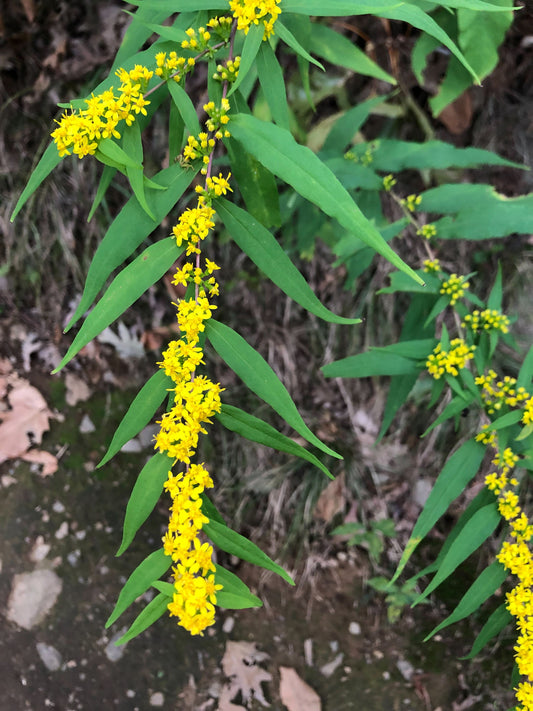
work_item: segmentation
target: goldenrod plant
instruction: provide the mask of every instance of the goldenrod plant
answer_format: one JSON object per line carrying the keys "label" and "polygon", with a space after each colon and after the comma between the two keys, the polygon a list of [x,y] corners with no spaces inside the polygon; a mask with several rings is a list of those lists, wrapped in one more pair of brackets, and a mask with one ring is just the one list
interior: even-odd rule
{"label": "goldenrod plant", "polygon": [[[180,297],[175,305],[179,336],[165,347],[156,371],[134,399],[99,466],[103,466],[166,405],[154,443],[154,454],[139,474],[127,506],[119,555],[123,554],[162,496],[168,497],[169,521],[162,543],[130,574],[107,624],[111,625],[149,588],[158,591],[119,642],[130,640],[167,612],[193,636],[214,624],[217,607],[237,609],[262,605],[245,584],[213,559],[216,548],[269,570],[294,583],[283,568],[225,522],[207,493],[215,484],[216,454],[210,467],[197,459],[198,442],[213,420],[240,436],[301,458],[331,478],[322,457],[341,458],[307,427],[289,394],[265,359],[236,331],[213,317],[227,278],[205,250],[218,230],[223,230],[279,289],[315,316],[335,324],[356,328],[361,319],[333,314],[318,299],[288,255],[287,225],[312,223],[315,231],[297,245],[309,254],[320,226],[347,275],[348,288],[363,274],[377,253],[395,267],[387,293],[413,293],[400,343],[323,367],[326,376],[393,375],[382,435],[419,377],[432,379],[431,407],[449,391],[453,396],[431,428],[476,406],[486,421],[448,460],[420,517],[394,579],[403,571],[414,549],[476,473],[488,447],[494,447],[494,469],[484,490],[465,512],[431,571],[437,572],[423,599],[505,520],[510,534],[497,559],[480,577],[452,617],[463,617],[502,584],[508,572],[518,577],[517,586],[474,644],[474,653],[514,615],[520,627],[517,658],[524,680],[516,694],[523,708],[532,708],[533,661],[530,650],[531,563],[528,545],[532,528],[519,503],[520,472],[530,468],[533,408],[530,384],[533,354],[528,355],[516,380],[492,370],[491,362],[500,338],[511,342],[510,321],[501,311],[502,287],[500,275],[486,304],[473,295],[474,274],[446,273],[438,261],[438,239],[499,237],[530,228],[531,203],[520,198],[504,201],[488,186],[447,184],[403,197],[393,190],[403,168],[425,170],[513,164],[486,150],[455,148],[437,140],[420,144],[387,138],[368,142],[353,139],[374,108],[392,95],[375,96],[337,116],[317,153],[296,140],[297,122],[287,97],[281,50],[299,67],[302,85],[312,106],[311,71],[324,72],[323,60],[378,80],[381,87],[394,87],[398,81],[322,18],[369,14],[409,24],[421,33],[416,63],[419,72],[432,42],[446,49],[462,69],[462,86],[478,81],[489,65],[476,69],[461,48],[462,42],[474,59],[470,30],[473,17],[499,28],[490,41],[497,45],[510,21],[510,3],[479,0],[448,0],[434,3],[344,0],[134,0],[135,11],[108,76],[88,96],[63,105],[49,144],[17,203],[12,219],[61,160],[96,159],[104,166],[88,220],[94,215],[118,173],[130,184],[132,194],[106,231],[89,268],[82,297],[66,331],[87,314],[57,370],[68,363],[170,269]],[[207,374],[203,357],[206,342],[241,380],[316,451],[311,452],[254,415],[224,403],[224,389]],[[168,129],[168,166],[149,176],[146,172],[144,132],[156,114],[166,114]],[[420,270],[407,265],[387,243],[411,227],[427,247],[427,260]],[[378,203],[381,191],[401,208],[404,217],[389,225]],[[191,76],[206,80],[200,105],[193,104],[189,90]],[[151,236],[169,214],[175,225],[168,237],[154,241]],[[458,45],[444,27],[450,17],[459,23]],[[473,193],[485,212],[468,221]],[[260,100],[268,105],[267,115],[257,112]],[[97,302],[108,278],[120,269]],[[271,232],[280,227],[281,243]],[[425,213],[442,217],[422,220]]]}

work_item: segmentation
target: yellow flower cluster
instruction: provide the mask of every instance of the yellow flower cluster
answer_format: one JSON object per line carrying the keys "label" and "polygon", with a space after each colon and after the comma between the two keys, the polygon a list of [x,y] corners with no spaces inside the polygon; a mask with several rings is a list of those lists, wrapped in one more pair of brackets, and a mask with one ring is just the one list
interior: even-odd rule
{"label": "yellow flower cluster", "polygon": [[431,273],[438,274],[441,270],[440,261],[437,259],[429,260],[431,259],[426,259],[423,263],[423,271],[427,273]]}
{"label": "yellow flower cluster", "polygon": [[448,280],[444,281],[440,290],[441,294],[450,296],[450,305],[454,306],[458,299],[463,297],[466,289],[468,289],[470,285],[465,276],[459,276],[456,274],[451,274]]}
{"label": "yellow flower cluster", "polygon": [[511,407],[515,407],[519,406],[530,398],[530,394],[522,387],[516,388],[516,379],[509,376],[499,379],[497,374],[494,370],[490,369],[486,375],[482,375],[475,378],[475,384],[481,387],[481,397],[488,414],[493,414],[497,411],[501,410],[504,405]]}
{"label": "yellow flower cluster", "polygon": [[424,225],[417,230],[416,234],[428,240],[435,237],[437,234],[437,227],[433,224],[429,223]]}
{"label": "yellow flower cluster", "polygon": [[182,244],[182,242],[186,244],[186,255],[188,256],[194,253],[200,254],[200,244],[207,236],[209,232],[214,226],[213,218],[215,211],[205,203],[205,199],[202,195],[198,197],[197,207],[191,209],[187,209],[180,217],[178,222],[173,228],[173,233],[179,248]]}
{"label": "yellow flower cluster", "polygon": [[174,594],[168,608],[170,615],[178,617],[178,624],[194,635],[203,633],[206,628],[214,623],[217,591],[223,587],[215,583],[212,545],[201,541],[200,534],[203,527],[209,520],[202,510],[202,493],[213,486],[213,481],[203,464],[195,464],[190,461],[197,451],[199,435],[206,432],[205,426],[221,408],[221,386],[203,375],[198,375],[195,370],[204,362],[200,336],[215,307],[211,304],[207,295],[214,296],[218,294],[218,284],[212,274],[220,267],[206,258],[205,269],[200,268],[200,245],[214,225],[211,198],[231,190],[228,179],[220,175],[206,178],[206,187],[200,190],[197,207],[184,212],[173,230],[178,245],[187,244],[186,255],[196,254],[195,263],[186,262],[174,275],[173,284],[194,287],[194,297],[181,300],[177,306],[177,317],[181,339],[170,342],[159,365],[174,383],[172,405],[159,422],[160,429],[155,439],[155,447],[175,461],[185,465],[185,472],[175,475],[169,471],[165,487],[172,500],[168,529],[163,538],[164,551],[173,560]]}
{"label": "yellow flower cluster", "polygon": [[497,446],[496,431],[489,429],[489,424],[484,424],[481,431],[476,435],[475,440],[480,443],[495,447]]}
{"label": "yellow flower cluster", "polygon": [[229,5],[234,17],[237,21],[237,30],[243,30],[247,34],[252,24],[258,25],[261,20],[264,26],[264,40],[268,39],[274,32],[274,25],[277,18],[281,13],[281,9],[278,6],[281,0],[230,0]]}
{"label": "yellow flower cluster", "polygon": [[187,29],[186,33],[189,38],[190,39],[181,41],[181,47],[184,49],[190,49],[202,52],[208,47],[211,34],[205,27],[199,27],[197,32],[194,28]]}
{"label": "yellow flower cluster", "polygon": [[475,346],[468,346],[463,339],[457,338],[451,341],[449,351],[444,351],[440,342],[436,347],[426,361],[426,367],[429,373],[437,380],[441,378],[446,373],[457,376],[460,369],[464,368],[468,362],[474,355]]}
{"label": "yellow flower cluster", "polygon": [[225,66],[221,64],[217,64],[217,72],[213,74],[213,79],[220,81],[224,81],[232,84],[237,78],[240,66],[241,58],[240,56],[236,56],[234,60],[228,59]]}
{"label": "yellow flower cluster", "polygon": [[503,543],[497,559],[509,572],[518,577],[518,584],[507,595],[507,607],[512,616],[516,618],[519,635],[515,648],[515,657],[519,673],[527,679],[515,688],[517,701],[523,705],[517,711],[533,711],[533,591],[531,587],[533,583],[533,556],[528,544],[533,537],[533,526],[526,515],[521,509],[517,492],[518,481],[511,473],[520,459],[508,446],[491,461],[497,469],[486,476],[485,485],[498,496],[498,508],[501,515],[509,524],[511,540]]}
{"label": "yellow flower cluster", "polygon": [[74,152],[80,158],[96,152],[100,139],[112,137],[121,138],[117,127],[120,121],[124,120],[128,126],[132,124],[139,113],[146,115],[146,107],[149,103],[143,96],[153,72],[141,65],[137,65],[129,72],[121,68],[115,72],[121,83],[117,93],[111,88],[97,95],[93,95],[85,101],[87,108],[69,113],[65,112],[58,122],[58,128],[51,133],[61,158]]}
{"label": "yellow flower cluster", "polygon": [[171,51],[167,56],[167,52],[160,52],[155,55],[156,65],[155,74],[159,77],[166,81],[170,78],[179,83],[183,76],[194,68],[195,64],[195,59],[191,57],[188,59],[182,56],[178,56],[175,51]]}
{"label": "yellow flower cluster", "polygon": [[463,327],[469,326],[474,333],[480,331],[500,331],[506,335],[509,331],[510,322],[508,317],[494,309],[486,309],[482,311],[474,310],[472,314],[466,315],[462,323]]}
{"label": "yellow flower cluster", "polygon": [[396,186],[397,181],[396,180],[392,174],[387,174],[383,179],[383,188],[386,192],[390,192],[390,191],[395,184]]}
{"label": "yellow flower cluster", "polygon": [[225,98],[223,98],[218,108],[213,101],[206,103],[203,107],[206,112],[208,117],[205,123],[208,132],[201,132],[197,137],[193,136],[188,137],[187,144],[183,150],[183,162],[186,164],[199,158],[202,158],[203,166],[200,173],[207,175],[212,154],[218,140],[230,137],[230,133],[225,126],[230,122],[230,117],[228,114],[230,107],[229,101]]}
{"label": "yellow flower cluster", "polygon": [[409,212],[414,212],[416,208],[421,204],[422,199],[420,195],[412,194],[401,200],[401,204],[406,207]]}
{"label": "yellow flower cluster", "polygon": [[522,418],[523,424],[528,425],[533,424],[533,397],[528,397],[527,401],[524,407],[524,414]]}

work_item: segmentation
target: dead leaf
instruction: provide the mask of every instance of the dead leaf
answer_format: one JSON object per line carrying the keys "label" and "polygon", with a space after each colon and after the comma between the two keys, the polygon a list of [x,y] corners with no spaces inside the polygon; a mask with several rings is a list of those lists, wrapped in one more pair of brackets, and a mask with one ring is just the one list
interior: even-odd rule
{"label": "dead leaf", "polygon": [[451,133],[457,135],[462,133],[468,129],[471,124],[473,113],[473,107],[470,92],[467,90],[454,101],[443,109],[437,117],[446,127]]}
{"label": "dead leaf", "polygon": [[233,689],[230,685],[225,685],[222,689],[219,698],[219,703],[217,711],[247,711],[247,709],[240,705],[233,704],[231,700],[235,695],[235,691]]}
{"label": "dead leaf", "polygon": [[42,450],[30,450],[20,457],[26,462],[42,464],[43,468],[40,473],[40,477],[46,477],[55,473],[58,468],[58,461],[56,457],[50,453]]}
{"label": "dead leaf", "polygon": [[72,373],[67,373],[65,380],[65,385],[67,390],[65,399],[67,404],[70,406],[75,406],[78,402],[87,400],[90,396],[91,392],[84,380]]}
{"label": "dead leaf", "polygon": [[33,444],[41,444],[43,433],[49,430],[49,419],[54,416],[47,406],[46,402],[38,390],[12,371],[12,365],[7,361],[1,361],[0,366],[0,397],[5,398],[0,411],[0,463],[8,459],[21,458],[27,461],[43,464],[42,476],[52,475],[57,469],[57,459],[51,453],[31,448]]}
{"label": "dead leaf", "polygon": [[289,711],[321,711],[321,701],[317,694],[307,683],[302,680],[293,668],[280,667],[280,694],[281,700]]}
{"label": "dead leaf", "polygon": [[346,503],[345,480],[344,472],[342,472],[322,490],[316,505],[314,513],[315,518],[318,518],[326,522],[330,522],[336,514],[343,511]]}
{"label": "dead leaf", "polygon": [[271,705],[266,701],[260,683],[272,680],[272,675],[257,665],[268,658],[267,654],[258,650],[255,643],[240,641],[228,641],[222,663],[222,667],[226,676],[231,680],[225,688],[228,692],[226,697],[229,703],[240,693],[245,704],[250,700],[252,696],[265,706]]}
{"label": "dead leaf", "polygon": [[35,8],[33,0],[20,0],[27,18],[30,23],[34,22],[35,12]]}

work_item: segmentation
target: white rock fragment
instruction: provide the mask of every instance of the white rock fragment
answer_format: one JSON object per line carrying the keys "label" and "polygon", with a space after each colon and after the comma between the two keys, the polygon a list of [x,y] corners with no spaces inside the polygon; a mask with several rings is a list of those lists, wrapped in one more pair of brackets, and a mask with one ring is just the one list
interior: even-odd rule
{"label": "white rock fragment", "polygon": [[7,488],[12,485],[16,483],[17,481],[15,478],[9,475],[3,475],[0,480],[2,485],[2,487]]}
{"label": "white rock fragment", "polygon": [[60,540],[64,538],[68,535],[68,524],[65,520],[60,526],[58,530],[54,534],[56,539]]}
{"label": "white rock fragment", "polygon": [[433,483],[430,479],[426,478],[421,479],[417,480],[414,486],[412,495],[413,499],[417,505],[421,508],[423,508],[429,496],[433,487]]}
{"label": "white rock fragment", "polygon": [[85,414],[82,419],[79,428],[80,433],[86,434],[94,432],[96,429],[95,425],[87,414]]}
{"label": "white rock fragment", "polygon": [[305,639],[303,644],[304,648],[304,656],[305,662],[307,666],[313,666],[313,640],[310,638]]}
{"label": "white rock fragment", "polygon": [[152,707],[162,707],[164,704],[164,697],[163,693],[159,692],[156,692],[150,696],[149,702]]}
{"label": "white rock fragment", "polygon": [[104,652],[108,660],[112,662],[117,662],[124,655],[127,643],[119,646],[115,646],[115,642],[126,633],[128,627],[123,627],[122,629],[115,633],[109,642],[106,646]]}
{"label": "white rock fragment", "polygon": [[324,665],[320,668],[320,672],[326,677],[330,677],[342,663],[344,655],[343,653],[339,653],[332,661]]}
{"label": "white rock fragment", "polygon": [[53,646],[42,643],[37,643],[36,646],[37,651],[45,667],[50,671],[56,671],[60,669],[62,664],[62,658],[60,653]]}
{"label": "white rock fragment", "polygon": [[32,562],[37,563],[43,561],[49,553],[51,546],[45,543],[43,536],[39,535],[36,539],[31,551],[29,557]]}
{"label": "white rock fragment", "polygon": [[360,635],[361,633],[361,628],[360,624],[354,621],[352,621],[349,626],[349,630],[350,634],[355,635]]}
{"label": "white rock fragment", "polygon": [[400,659],[396,663],[397,667],[405,681],[410,682],[415,671],[413,665],[406,660]]}
{"label": "white rock fragment", "polygon": [[31,629],[40,623],[54,606],[62,589],[62,581],[52,570],[41,569],[28,573],[18,574],[14,576],[11,593],[8,601],[7,618],[24,629]]}
{"label": "white rock fragment", "polygon": [[225,634],[230,634],[234,627],[235,621],[234,617],[230,616],[228,616],[224,621],[222,628]]}
{"label": "white rock fragment", "polygon": [[56,513],[64,513],[65,511],[65,507],[63,503],[59,501],[55,501],[52,506],[52,510]]}

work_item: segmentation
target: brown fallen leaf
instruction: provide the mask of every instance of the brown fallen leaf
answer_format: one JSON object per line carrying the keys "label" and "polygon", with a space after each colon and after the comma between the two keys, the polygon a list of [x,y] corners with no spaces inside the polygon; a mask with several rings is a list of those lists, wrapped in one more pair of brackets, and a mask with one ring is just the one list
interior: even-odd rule
{"label": "brown fallen leaf", "polygon": [[293,668],[280,667],[280,695],[282,703],[287,707],[288,711],[321,711],[321,702],[319,697],[315,691],[305,682],[301,679]]}
{"label": "brown fallen leaf", "polygon": [[[240,641],[228,641],[222,663],[222,667],[225,674],[231,681],[224,687],[226,691],[225,697],[228,704],[240,693],[245,704],[250,700],[252,696],[265,706],[271,705],[265,699],[261,686],[262,682],[273,680],[271,674],[257,665],[268,658],[267,654],[258,650],[255,643]],[[230,706],[229,711],[235,711]]]}
{"label": "brown fallen leaf", "polygon": [[20,457],[24,460],[31,463],[36,463],[44,465],[39,475],[42,477],[50,476],[56,472],[58,468],[58,461],[56,457],[47,451],[31,449]]}
{"label": "brown fallen leaf", "polygon": [[67,373],[65,380],[66,390],[66,394],[65,398],[68,405],[72,407],[76,405],[78,402],[85,401],[90,397],[91,392],[84,380],[72,373]]}
{"label": "brown fallen leaf", "polygon": [[336,514],[343,511],[346,503],[345,479],[343,471],[322,490],[316,505],[314,513],[314,517],[322,520],[326,522],[330,522]]}

